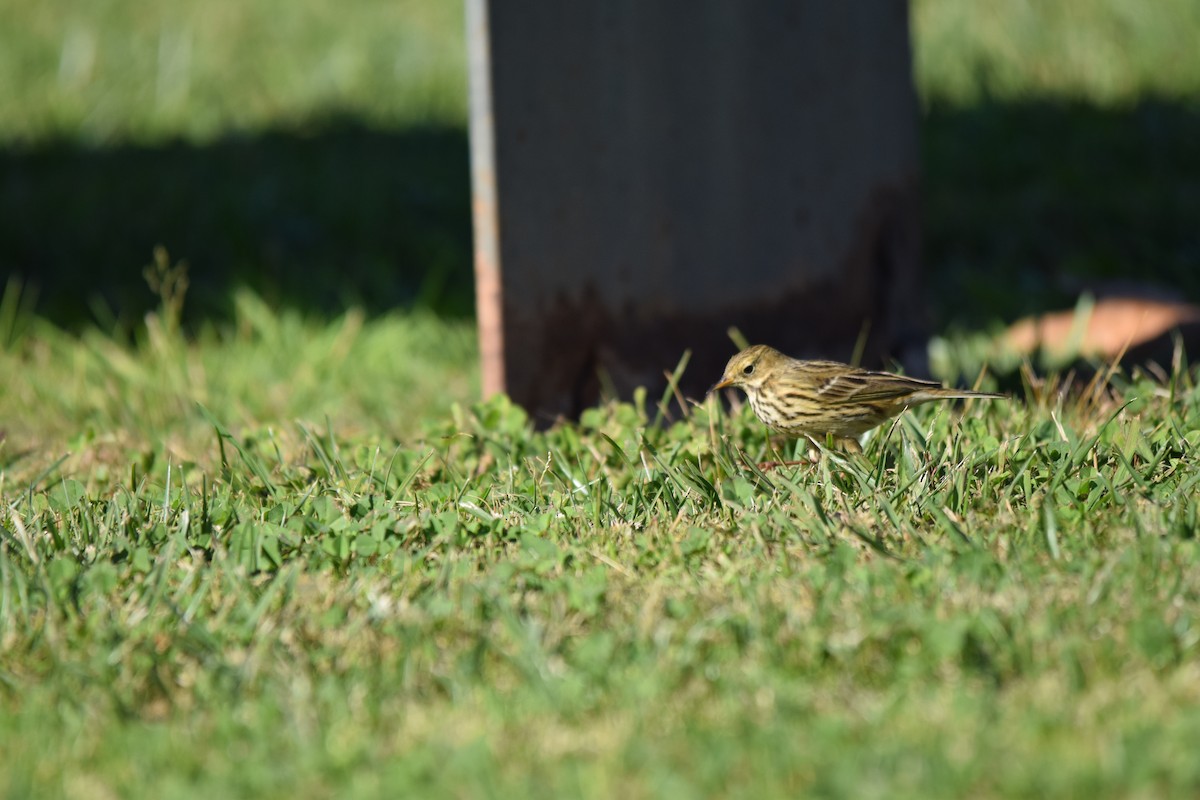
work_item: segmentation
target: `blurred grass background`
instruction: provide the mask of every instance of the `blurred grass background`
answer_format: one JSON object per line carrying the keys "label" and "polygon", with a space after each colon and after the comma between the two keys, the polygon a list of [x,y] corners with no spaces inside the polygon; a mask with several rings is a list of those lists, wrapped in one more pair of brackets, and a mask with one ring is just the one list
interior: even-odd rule
{"label": "blurred grass background", "polygon": [[0,9],[0,183],[0,271],[20,275],[38,294],[39,312],[71,328],[91,321],[128,327],[156,302],[141,276],[155,245],[190,264],[189,319],[229,317],[235,287],[250,286],[275,306],[288,305],[329,314],[358,304],[375,312],[414,304],[456,317],[471,313],[469,187],[465,117],[466,76],[460,2],[165,2],[149,4],[124,0],[28,4],[3,0]]}
{"label": "blurred grass background", "polygon": [[1200,28],[1200,6],[1190,0],[1158,0],[1150,4],[1127,0],[1010,0],[1001,4],[981,0],[911,0],[915,78],[925,104],[972,106],[994,101],[1057,100],[1115,109],[1128,108],[1148,96],[1193,104],[1200,95],[1200,54],[1195,45]]}
{"label": "blurred grass background", "polygon": [[[42,315],[65,327],[130,328],[156,301],[141,276],[156,245],[190,264],[189,320],[230,318],[236,288],[249,286],[271,303],[328,315],[357,305],[371,314],[414,305],[459,318],[471,314],[469,186],[465,124],[465,59],[461,3],[429,0],[159,2],[53,0],[37,4],[0,0],[0,272],[21,277]],[[915,77],[923,103],[926,250],[935,326],[974,327],[1072,301],[1083,283],[1136,277],[1191,298],[1200,297],[1200,148],[1200,47],[1200,4],[1186,0],[1066,0],[1002,3],[918,0],[912,4]]]}

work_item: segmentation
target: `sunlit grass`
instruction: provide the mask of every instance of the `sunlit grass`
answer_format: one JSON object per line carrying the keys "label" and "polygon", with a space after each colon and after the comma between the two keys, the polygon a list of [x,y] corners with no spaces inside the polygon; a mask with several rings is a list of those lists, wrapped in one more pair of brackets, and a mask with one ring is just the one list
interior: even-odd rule
{"label": "sunlit grass", "polygon": [[[367,321],[361,311],[351,310],[331,320],[309,319],[297,311],[274,312],[251,292],[240,292],[234,300],[232,321],[208,325],[186,338],[179,324],[180,309],[164,304],[129,341],[92,328],[73,335],[32,318],[9,323],[19,331],[0,352],[0,370],[10,377],[0,389],[0,420],[4,420],[0,467],[8,469],[8,480],[23,480],[65,456],[68,470],[83,469],[91,480],[107,481],[111,469],[125,470],[131,451],[149,462],[211,463],[211,414],[236,431],[268,422],[284,442],[293,436],[295,419],[332,426],[340,432],[386,431],[399,438],[417,433],[425,420],[443,415],[454,405],[478,396],[475,332],[470,321],[447,321],[423,311],[390,314]],[[14,283],[8,297],[19,293]]]}
{"label": "sunlit grass", "polygon": [[998,4],[985,0],[913,0],[914,74],[924,102],[964,106],[985,100],[1022,101],[1046,99],[1091,103],[1100,106],[1130,106],[1146,96],[1200,103],[1200,49],[1195,46],[1200,30],[1200,6],[1190,0],[1160,0],[1151,5],[1133,0],[1015,0]]}
{"label": "sunlit grass", "polygon": [[130,142],[144,143],[179,137],[198,143],[234,133],[306,124],[309,120],[348,115],[377,124],[461,124],[465,119],[466,77],[461,3],[420,0],[339,2],[323,0],[294,2],[192,2],[142,3],[131,0],[91,3],[60,0],[31,4],[13,0],[0,0],[0,131],[0,143],[35,143],[40,140],[66,138],[96,145]]}
{"label": "sunlit grass", "polygon": [[[438,796],[503,793],[793,796],[797,793],[909,796],[1188,792],[1200,779],[1186,741],[1199,730],[1196,539],[1200,397],[1193,373],[1177,372],[1168,383],[1118,374],[1111,388],[1074,398],[1040,382],[1009,401],[915,410],[869,440],[863,458],[828,455],[813,465],[761,473],[753,465],[778,451],[746,407],[724,413],[714,401],[684,409],[648,398],[588,410],[580,422],[538,431],[505,399],[439,411],[453,391],[423,406],[400,389],[407,373],[383,341],[420,338],[419,318],[308,325],[263,310],[246,298],[242,330],[189,342],[152,322],[146,343],[43,341],[36,327],[3,357],[65,390],[57,408],[44,394],[4,393],[6,419],[30,419],[43,406],[64,426],[39,429],[46,442],[63,443],[72,413],[94,420],[58,463],[0,445],[0,638],[6,657],[0,672],[0,779],[10,792],[71,793],[85,783],[122,796],[201,795],[215,791],[310,796],[422,791]],[[401,398],[365,412],[371,394]]]}

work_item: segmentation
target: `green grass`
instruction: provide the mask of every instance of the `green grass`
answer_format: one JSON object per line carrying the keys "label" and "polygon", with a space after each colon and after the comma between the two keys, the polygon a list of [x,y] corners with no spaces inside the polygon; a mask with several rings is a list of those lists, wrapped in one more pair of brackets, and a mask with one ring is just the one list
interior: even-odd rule
{"label": "green grass", "polygon": [[466,80],[462,4],[421,0],[338,2],[334,0],[302,0],[292,3],[175,2],[147,4],[126,0],[91,3],[55,0],[31,6],[18,0],[0,0],[0,75],[0,142],[34,147],[48,140],[70,139],[93,147],[115,144],[152,144],[179,137],[195,144],[287,126],[303,128],[333,115],[348,114],[369,125],[463,124]]}
{"label": "green grass", "polygon": [[[148,317],[138,336],[128,341],[91,329],[75,336],[32,318],[5,325],[0,313],[0,330],[16,328],[0,357],[9,380],[0,392],[0,417],[8,459],[30,457],[37,465],[70,451],[92,459],[100,449],[125,460],[132,446],[150,460],[193,461],[210,443],[208,413],[237,428],[267,423],[288,425],[296,418],[315,420],[348,434],[371,430],[405,438],[420,431],[422,417],[444,415],[453,403],[478,395],[475,331],[470,323],[444,320],[426,312],[397,313],[368,321],[360,310],[326,321],[304,317],[298,312],[275,313],[251,292],[241,292],[233,299],[234,317],[228,326],[207,326],[185,341],[176,309],[166,306]],[[19,298],[5,304],[19,309]]]}
{"label": "green grass", "polygon": [[[1182,356],[1163,380],[1118,370],[1107,388],[1068,392],[1056,378],[1016,374],[1012,401],[918,409],[868,441],[865,457],[761,474],[753,464],[780,455],[748,411],[643,396],[541,431],[502,398],[480,405],[472,321],[459,3],[76,3],[1,3],[0,84],[0,264],[12,276],[0,297],[0,788],[5,797],[721,797],[1190,797],[1200,792],[1200,551],[1200,389]],[[1074,298],[1079,283],[1136,274],[1196,298],[1198,62],[1194,3],[988,3],[918,0],[914,4],[916,73],[923,102],[927,251],[942,371],[973,374],[982,337],[961,333]]]}
{"label": "green grass", "polygon": [[985,0],[911,0],[914,43],[914,76],[924,102],[931,104],[973,105],[989,100],[1025,102],[1031,98],[1084,102],[1102,107],[1130,107],[1149,95],[1195,103],[1200,96],[1200,53],[1194,44],[1200,29],[1200,6],[1190,0],[1158,0],[1152,6],[1132,0],[1014,0],[1004,3],[990,3]]}
{"label": "green grass", "polygon": [[[9,794],[147,796],[368,796],[377,794],[587,796],[954,796],[1192,794],[1200,784],[1191,744],[1200,732],[1200,574],[1197,561],[1200,393],[1183,368],[1166,387],[1145,378],[1116,379],[1114,391],[1065,402],[1052,386],[1031,385],[1024,396],[962,411],[924,407],[869,441],[865,458],[761,474],[751,465],[774,451],[746,407],[729,416],[710,403],[683,411],[645,399],[589,410],[579,424],[538,432],[505,400],[426,415],[422,431],[398,438],[385,432],[408,406],[389,360],[372,361],[372,337],[341,324],[288,334],[313,371],[345,351],[354,375],[332,378],[350,409],[367,406],[355,383],[395,398],[393,410],[313,422],[333,396],[306,387],[305,371],[272,345],[287,319],[199,343],[81,344],[74,364],[55,358],[34,371],[62,380],[67,403],[92,420],[63,462],[54,451],[2,446],[3,543],[0,547],[1,779]],[[294,421],[262,404],[281,374],[295,375]],[[5,353],[5,373],[23,367],[49,336],[34,331]],[[214,359],[236,373],[182,391],[174,383]],[[89,364],[114,371],[106,391],[89,396]],[[49,404],[6,392],[4,411]],[[185,401],[207,391],[209,411]]]}
{"label": "green grass", "polygon": [[62,327],[133,328],[155,303],[140,274],[159,245],[191,265],[187,326],[232,318],[231,297],[247,286],[270,301],[327,316],[357,306],[372,315],[415,305],[462,317],[472,310],[463,7],[457,0],[331,0],[145,3],[132,0],[24,2],[0,0],[0,166],[0,272],[21,275],[41,314]]}

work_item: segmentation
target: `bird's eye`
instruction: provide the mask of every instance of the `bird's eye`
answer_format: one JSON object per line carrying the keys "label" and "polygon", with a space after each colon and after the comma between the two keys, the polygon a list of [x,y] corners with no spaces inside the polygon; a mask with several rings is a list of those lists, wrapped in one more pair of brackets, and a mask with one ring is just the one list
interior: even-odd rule
{"label": "bird's eye", "polygon": [[753,374],[755,367],[756,366],[752,363],[744,367],[742,371],[744,375],[748,376]]}

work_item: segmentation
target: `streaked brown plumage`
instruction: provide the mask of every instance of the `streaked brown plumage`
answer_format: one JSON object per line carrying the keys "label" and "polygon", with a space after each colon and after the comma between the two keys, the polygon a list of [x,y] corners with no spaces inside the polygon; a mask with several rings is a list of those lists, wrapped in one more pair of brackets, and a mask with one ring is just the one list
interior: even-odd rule
{"label": "streaked brown plumage", "polygon": [[723,377],[710,391],[734,386],[744,390],[757,417],[774,430],[793,436],[802,436],[821,444],[831,437],[851,450],[857,451],[859,436],[900,413],[910,406],[937,400],[1005,397],[999,394],[945,388],[938,383],[884,372],[870,371],[833,361],[793,359],[766,345],[754,345],[734,355],[727,364]]}

